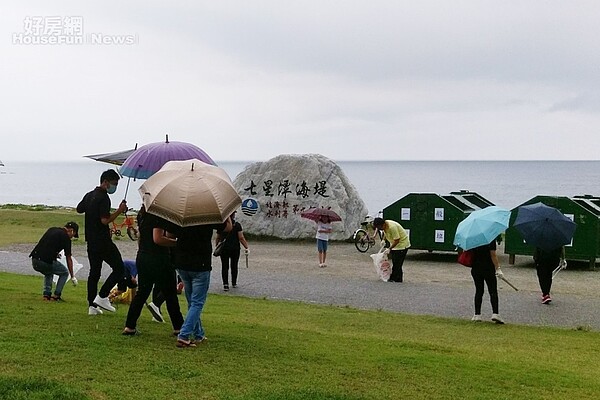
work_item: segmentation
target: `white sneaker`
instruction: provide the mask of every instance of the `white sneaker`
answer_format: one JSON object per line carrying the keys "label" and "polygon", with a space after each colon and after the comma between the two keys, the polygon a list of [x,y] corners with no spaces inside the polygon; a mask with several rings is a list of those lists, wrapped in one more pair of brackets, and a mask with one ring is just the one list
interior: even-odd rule
{"label": "white sneaker", "polygon": [[109,299],[107,297],[105,298],[101,298],[98,294],[95,298],[93,303],[105,310],[112,312],[116,311],[115,307],[112,306]]}
{"label": "white sneaker", "polygon": [[99,315],[103,314],[102,310],[100,308],[92,306],[89,306],[88,313],[88,315]]}
{"label": "white sneaker", "polygon": [[471,321],[480,322],[482,321],[481,315],[480,314],[476,314],[472,317]]}
{"label": "white sneaker", "polygon": [[152,315],[153,317],[152,319],[153,321],[162,323],[165,322],[160,312],[160,310],[157,306],[152,303],[154,302],[151,302],[146,304],[146,306]]}
{"label": "white sneaker", "polygon": [[504,321],[500,318],[498,314],[492,314],[491,320],[496,323],[499,324],[504,324]]}

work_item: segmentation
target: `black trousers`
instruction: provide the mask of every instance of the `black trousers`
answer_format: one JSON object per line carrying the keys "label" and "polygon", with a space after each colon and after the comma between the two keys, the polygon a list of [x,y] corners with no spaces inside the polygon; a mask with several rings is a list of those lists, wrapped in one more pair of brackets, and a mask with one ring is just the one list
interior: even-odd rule
{"label": "black trousers", "polygon": [[[152,291],[152,303],[158,307],[160,310],[160,308],[165,301],[165,297],[161,291],[160,288],[155,285]],[[174,269],[173,268],[173,274],[176,281],[178,285],[181,281],[181,279]]]}
{"label": "black trousers", "polygon": [[499,311],[499,302],[497,286],[497,280],[494,269],[485,270],[483,271],[471,268],[471,273],[476,289],[474,298],[475,314],[481,314],[481,310],[484,292],[484,284],[487,285],[490,298],[490,302],[492,307],[492,312],[497,315]]}
{"label": "black trousers", "polygon": [[238,267],[240,255],[240,249],[237,249],[237,251],[223,251],[220,257],[222,266],[221,272],[223,284],[228,286],[229,278],[228,280],[229,273],[229,269],[231,269],[231,276],[232,286],[237,284],[238,271]]}
{"label": "black trousers", "polygon": [[390,276],[391,281],[399,282],[403,282],[403,264],[408,251],[408,249],[401,250],[391,250],[389,254],[389,258],[391,259],[392,263],[392,272]]}
{"label": "black trousers", "polygon": [[547,264],[542,264],[536,263],[536,268],[539,284],[543,295],[549,295],[551,290],[552,282],[552,276],[553,270],[559,265]]}
{"label": "black trousers", "polygon": [[176,290],[176,280],[173,268],[170,263],[170,259],[168,255],[161,255],[142,253],[138,253],[136,260],[138,272],[138,289],[136,295],[133,299],[128,312],[126,322],[126,328],[135,329],[141,312],[155,285],[164,295],[168,313],[174,330],[179,332],[184,320],[180,308]]}
{"label": "black trousers", "polygon": [[[93,306],[93,302],[97,294],[101,297],[106,298],[109,294],[111,289],[117,284],[124,279],[125,270],[121,254],[116,245],[111,241],[103,247],[92,247],[88,246],[87,252],[90,265],[90,270],[87,285],[87,294],[89,306]],[[98,285],[101,275],[103,261],[111,267],[112,271],[98,293]]]}

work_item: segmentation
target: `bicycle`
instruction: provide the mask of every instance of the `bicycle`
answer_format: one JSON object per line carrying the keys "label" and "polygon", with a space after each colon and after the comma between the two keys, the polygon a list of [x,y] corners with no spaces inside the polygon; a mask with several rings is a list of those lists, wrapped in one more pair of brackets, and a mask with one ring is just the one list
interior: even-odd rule
{"label": "bicycle", "polygon": [[356,230],[353,235],[353,239],[355,246],[359,252],[364,253],[368,251],[370,247],[374,246],[376,243],[376,237],[378,236],[380,241],[383,240],[383,232],[380,230],[375,230],[372,223],[373,219],[368,215],[361,224],[361,228]]}
{"label": "bicycle", "polygon": [[129,215],[125,211],[124,215],[125,217],[122,223],[118,224],[113,221],[110,231],[111,237],[113,236],[122,237],[122,231],[125,227],[127,234],[132,241],[136,241],[139,237],[139,233],[135,219],[133,216]]}

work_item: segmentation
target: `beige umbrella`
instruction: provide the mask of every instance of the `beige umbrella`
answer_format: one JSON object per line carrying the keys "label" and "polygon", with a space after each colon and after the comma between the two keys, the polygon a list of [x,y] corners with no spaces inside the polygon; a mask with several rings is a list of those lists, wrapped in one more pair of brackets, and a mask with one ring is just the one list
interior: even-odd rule
{"label": "beige umbrella", "polygon": [[230,178],[222,168],[207,164],[197,159],[192,159],[183,161],[169,161],[157,172],[146,180],[139,189],[146,211],[163,218],[181,227],[221,223],[234,211],[241,205],[241,199],[233,186]]}

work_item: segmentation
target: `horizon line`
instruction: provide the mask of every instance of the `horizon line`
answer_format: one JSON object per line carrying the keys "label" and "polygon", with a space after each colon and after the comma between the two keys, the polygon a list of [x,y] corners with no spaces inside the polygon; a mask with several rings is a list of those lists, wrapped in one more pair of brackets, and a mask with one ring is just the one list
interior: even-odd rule
{"label": "horizon line", "polygon": [[[393,162],[589,162],[600,161],[600,159],[336,159],[325,157],[335,162],[372,162],[376,163]],[[6,164],[12,162],[21,162],[42,163],[55,162],[59,163],[87,161],[98,163],[103,163],[82,157],[82,159],[76,159],[44,160],[9,159],[3,159],[2,163]],[[244,163],[266,162],[275,157],[264,160],[243,160],[229,159],[215,160],[215,162],[234,163],[232,162]]]}

